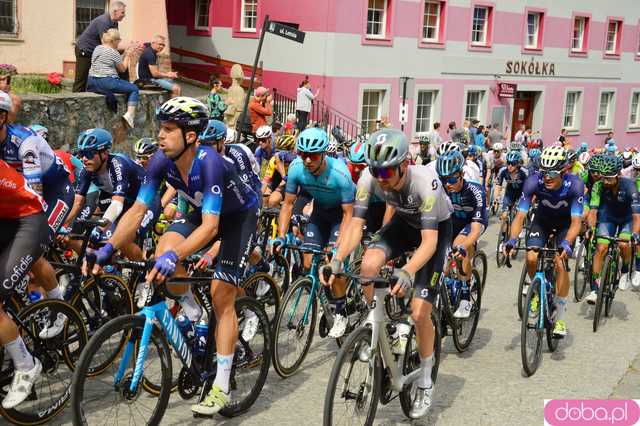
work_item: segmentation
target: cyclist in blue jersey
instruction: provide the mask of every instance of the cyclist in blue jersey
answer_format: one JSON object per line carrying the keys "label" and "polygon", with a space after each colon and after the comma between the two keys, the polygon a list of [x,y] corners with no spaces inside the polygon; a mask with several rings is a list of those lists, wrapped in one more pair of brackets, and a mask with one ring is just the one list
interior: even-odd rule
{"label": "cyclist in blue jersey", "polygon": [[566,259],[572,255],[572,246],[581,229],[583,209],[584,185],[580,178],[567,172],[567,163],[566,150],[562,147],[553,147],[545,148],[540,159],[540,173],[529,176],[525,182],[522,195],[518,205],[518,211],[512,225],[510,240],[504,245],[505,256],[516,246],[516,240],[521,231],[534,196],[539,201],[533,216],[527,239],[527,255],[526,260],[529,278],[533,277],[536,269],[538,253],[531,248],[544,247],[550,235],[554,233],[559,252],[555,259],[556,285],[556,315],[553,335],[563,338],[567,333],[566,320],[567,298],[569,290],[569,277],[565,265]]}
{"label": "cyclist in blue jersey", "polygon": [[[598,236],[616,237],[626,240],[633,240],[634,245],[640,242],[640,195],[634,181],[620,176],[623,165],[622,158],[618,157],[605,156],[603,160],[604,164],[600,168],[602,179],[594,184],[591,193],[588,220],[589,227],[596,230]],[[605,239],[597,239],[596,252],[593,259],[593,285],[591,293],[586,297],[587,303],[594,304],[597,298],[597,289],[600,283],[602,266],[604,258],[608,249],[609,241]],[[631,261],[631,246],[627,242],[619,245],[622,256],[621,275],[618,288],[623,291],[629,288],[630,283],[628,275]],[[636,287],[640,278],[640,273],[634,270],[632,280]]]}
{"label": "cyclist in blue jersey", "polygon": [[531,148],[528,153],[529,160],[526,166],[527,176],[531,175],[537,172],[539,168],[539,160],[542,152],[537,148]]}
{"label": "cyclist in blue jersey", "polygon": [[[297,151],[300,157],[294,160],[289,167],[283,205],[281,209],[278,224],[278,237],[274,243],[274,249],[279,250],[278,246],[284,243],[289,227],[296,197],[300,190],[307,192],[313,198],[314,206],[309,222],[305,229],[304,246],[318,250],[322,250],[329,246],[334,246],[340,241],[344,228],[352,216],[355,188],[346,165],[343,161],[327,156],[326,152],[329,142],[326,132],[318,128],[310,128],[305,130],[298,136]],[[333,338],[341,337],[346,330],[348,322],[346,315],[346,292],[344,280],[338,280],[332,287],[335,300],[336,315],[334,323],[328,335]],[[303,260],[306,271],[310,268],[312,258],[310,254],[305,254]]]}
{"label": "cyclist in blue jersey", "polygon": [[[161,237],[156,248],[155,265],[146,278],[148,282],[160,282],[174,275],[187,276],[179,261],[207,246],[216,235],[222,238],[219,258],[211,286],[211,295],[217,319],[216,333],[217,369],[213,387],[201,403],[190,407],[198,414],[213,415],[228,403],[230,387],[229,381],[238,331],[238,325],[234,305],[239,281],[242,276],[257,220],[258,202],[254,191],[240,179],[232,162],[225,160],[213,147],[197,144],[197,138],[208,122],[208,110],[202,102],[189,97],[176,97],[164,103],[156,110],[156,117],[160,123],[159,140],[160,150],[150,160],[144,180],[135,203],[122,218],[107,244],[87,257],[87,264],[95,263],[92,273],[100,273],[100,266],[108,263],[114,251],[130,240],[142,221],[147,210],[152,204],[162,180],[170,184],[188,204],[190,210],[183,219],[174,222]],[[192,321],[200,319],[201,311],[188,286],[174,286],[173,292],[185,292],[180,302],[186,316]]]}
{"label": "cyclist in blue jersey", "polygon": [[[0,158],[24,176],[29,186],[39,194],[45,201],[45,213],[48,225],[48,243],[52,243],[56,233],[62,225],[69,213],[73,200],[73,191],[69,178],[69,172],[61,159],[57,157],[47,142],[30,129],[17,124],[8,124],[8,115],[12,108],[12,102],[10,96],[4,92],[0,91]],[[34,275],[35,281],[45,289],[48,298],[57,299],[62,299],[62,293],[58,285],[55,272],[53,268],[43,255],[35,261],[31,270]],[[59,334],[63,329],[65,316],[59,312],[54,324],[49,327],[45,326],[40,333],[40,338],[49,338]]]}
{"label": "cyclist in blue jersey", "polygon": [[[495,184],[494,197],[498,199],[501,192],[504,191],[502,199],[500,220],[501,222],[501,229],[504,229],[506,219],[509,212],[520,198],[522,194],[524,183],[528,176],[527,172],[522,166],[522,157],[519,151],[510,151],[506,157],[507,165],[502,167],[498,173]],[[506,181],[506,188],[503,187]]]}
{"label": "cyclist in blue jersey", "polygon": [[[453,205],[453,213],[452,218],[454,239],[452,244],[455,255],[462,257],[462,270],[467,272],[462,278],[468,282],[471,278],[471,260],[475,253],[475,245],[487,226],[488,222],[484,188],[481,184],[467,181],[463,175],[463,169],[465,162],[463,155],[457,151],[452,151],[437,158],[436,170]],[[463,297],[453,317],[460,318],[469,318],[471,306],[468,291]]]}

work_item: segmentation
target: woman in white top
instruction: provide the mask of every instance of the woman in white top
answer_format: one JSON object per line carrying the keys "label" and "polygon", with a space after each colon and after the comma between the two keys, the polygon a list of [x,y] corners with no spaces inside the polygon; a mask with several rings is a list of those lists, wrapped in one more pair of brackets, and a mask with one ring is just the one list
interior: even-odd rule
{"label": "woman in white top", "polygon": [[129,127],[133,129],[136,108],[139,101],[139,91],[137,86],[119,77],[118,73],[126,71],[129,66],[130,54],[135,47],[129,47],[121,57],[116,48],[121,40],[118,29],[111,28],[102,35],[102,44],[96,47],[92,54],[91,65],[89,72],[87,90],[92,91],[99,90],[104,92],[121,93],[128,95],[128,105],[127,112],[122,116]]}
{"label": "woman in white top", "polygon": [[304,130],[307,126],[312,105],[312,101],[319,95],[319,88],[314,95],[310,89],[310,83],[308,79],[304,79],[297,90],[296,113],[299,131]]}

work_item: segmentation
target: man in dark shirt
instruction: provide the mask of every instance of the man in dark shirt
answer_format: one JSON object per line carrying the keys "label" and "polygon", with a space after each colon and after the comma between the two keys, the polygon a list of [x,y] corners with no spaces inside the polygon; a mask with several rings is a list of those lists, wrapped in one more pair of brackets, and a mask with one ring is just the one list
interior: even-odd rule
{"label": "man in dark shirt", "polygon": [[177,78],[177,72],[161,72],[157,62],[157,54],[165,48],[166,44],[166,40],[164,36],[160,35],[156,35],[151,43],[145,43],[143,52],[139,59],[137,67],[137,78],[143,80],[149,80],[166,90],[171,92],[173,98],[181,95],[181,87],[172,80]]}
{"label": "man in dark shirt", "polygon": [[84,92],[86,89],[88,75],[91,64],[91,59],[93,51],[97,46],[101,44],[101,35],[111,28],[118,28],[118,23],[124,19],[126,6],[122,1],[115,1],[110,4],[109,12],[99,16],[92,20],[89,25],[79,37],[76,42],[75,51],[76,62],[75,77],[73,88],[73,92]]}

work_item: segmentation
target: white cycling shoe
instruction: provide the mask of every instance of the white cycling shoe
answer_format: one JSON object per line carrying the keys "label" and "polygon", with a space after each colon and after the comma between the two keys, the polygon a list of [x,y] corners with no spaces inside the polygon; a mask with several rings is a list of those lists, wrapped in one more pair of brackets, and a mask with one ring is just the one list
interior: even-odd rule
{"label": "white cycling shoe", "polygon": [[339,338],[343,336],[346,330],[348,323],[348,318],[340,314],[336,314],[334,318],[334,322],[332,327],[328,334],[329,337],[334,338]]}
{"label": "white cycling shoe", "polygon": [[466,319],[470,317],[470,314],[472,305],[470,301],[465,300],[461,300],[457,309],[454,314],[453,313],[454,318],[462,319]]}
{"label": "white cycling shoe", "polygon": [[65,326],[67,318],[64,314],[58,313],[55,320],[54,320],[53,324],[49,324],[42,329],[39,333],[39,339],[50,339],[55,337],[59,335],[63,330]]}
{"label": "white cycling shoe", "polygon": [[594,306],[597,300],[597,291],[592,291],[586,296],[585,301],[589,304]]}
{"label": "white cycling shoe", "polygon": [[435,383],[429,388],[422,388],[418,387],[417,392],[412,405],[409,415],[412,419],[417,419],[423,417],[428,413],[430,408],[432,404],[432,399],[435,387]]}
{"label": "white cycling shoe", "polygon": [[36,358],[34,358],[34,367],[29,371],[24,372],[17,370],[15,371],[13,380],[7,394],[2,402],[2,407],[7,410],[15,407],[27,399],[31,392],[33,386],[42,371],[42,363]]}
{"label": "white cycling shoe", "polygon": [[242,333],[242,339],[246,342],[251,341],[255,336],[258,330],[259,323],[259,319],[256,314],[252,316],[247,318],[246,319]]}

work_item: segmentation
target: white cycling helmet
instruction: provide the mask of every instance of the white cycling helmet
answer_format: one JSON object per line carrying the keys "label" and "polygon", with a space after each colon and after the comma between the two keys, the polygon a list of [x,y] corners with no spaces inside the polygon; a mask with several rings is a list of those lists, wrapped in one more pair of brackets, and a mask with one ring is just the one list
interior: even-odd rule
{"label": "white cycling helmet", "polygon": [[227,128],[226,132],[225,143],[226,144],[234,143],[236,138],[236,133],[235,129],[231,128]]}
{"label": "white cycling helmet", "polygon": [[[582,164],[583,165],[587,165],[587,164],[591,158],[591,156],[589,152],[582,152],[578,157],[578,162]],[[639,166],[640,164],[640,158],[639,160]]]}
{"label": "white cycling helmet", "polygon": [[12,100],[9,94],[3,91],[0,91],[0,110],[8,112],[12,110]]}
{"label": "white cycling helmet", "polygon": [[640,153],[636,153],[632,158],[632,165],[634,169],[640,169]]}
{"label": "white cycling helmet", "polygon": [[451,139],[440,144],[437,149],[437,155],[439,156],[455,151],[460,151],[460,147],[458,143],[452,141]]}
{"label": "white cycling helmet", "polygon": [[503,144],[499,142],[493,144],[492,149],[494,151],[502,151],[504,148]]}
{"label": "white cycling helmet", "polygon": [[271,127],[267,125],[263,125],[258,128],[255,135],[257,139],[261,139],[268,138],[272,136],[272,129]]}
{"label": "white cycling helmet", "polygon": [[334,141],[332,139],[329,144],[326,151],[329,154],[333,154],[337,152],[338,148],[338,144]]}

